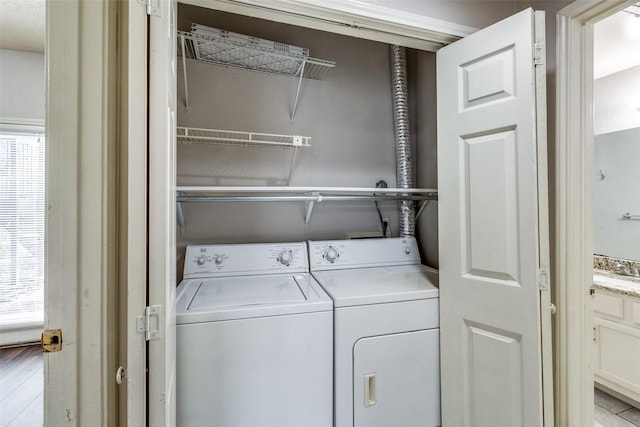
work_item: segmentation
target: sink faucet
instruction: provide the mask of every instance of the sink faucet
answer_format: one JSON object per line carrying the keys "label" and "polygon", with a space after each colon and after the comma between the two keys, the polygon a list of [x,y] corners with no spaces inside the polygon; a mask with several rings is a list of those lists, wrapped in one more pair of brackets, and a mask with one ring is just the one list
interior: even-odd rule
{"label": "sink faucet", "polygon": [[640,274],[637,268],[633,267],[629,267],[619,263],[615,265],[614,269],[614,273],[626,276],[635,277],[640,277]]}

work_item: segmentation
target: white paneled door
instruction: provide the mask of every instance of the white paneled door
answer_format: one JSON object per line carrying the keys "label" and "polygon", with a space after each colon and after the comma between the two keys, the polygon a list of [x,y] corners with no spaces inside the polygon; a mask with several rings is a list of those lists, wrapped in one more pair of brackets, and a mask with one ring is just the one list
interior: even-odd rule
{"label": "white paneled door", "polygon": [[550,332],[548,294],[548,254],[545,133],[544,96],[544,34],[535,27],[544,28],[544,14],[528,9],[442,49],[437,53],[439,213],[442,387],[442,424],[446,426],[475,426],[498,427],[552,425],[551,407],[542,403],[551,402],[550,347],[546,346]]}

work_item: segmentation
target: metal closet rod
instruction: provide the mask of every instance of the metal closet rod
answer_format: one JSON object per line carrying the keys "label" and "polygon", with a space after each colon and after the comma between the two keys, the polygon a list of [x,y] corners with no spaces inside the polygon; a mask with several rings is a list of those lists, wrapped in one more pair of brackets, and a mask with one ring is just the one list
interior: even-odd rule
{"label": "metal closet rod", "polygon": [[[177,202],[241,201],[298,201],[311,202],[334,201],[381,200],[437,200],[437,190],[431,189],[375,188],[349,187],[265,187],[177,187]],[[217,193],[215,194],[200,194],[202,193]],[[291,193],[305,193],[303,195]]]}
{"label": "metal closet rod", "polygon": [[182,228],[185,224],[182,209],[182,203],[187,202],[305,202],[306,208],[305,223],[309,224],[315,204],[325,201],[346,201],[385,200],[396,201],[400,200],[427,201],[422,205],[418,217],[429,200],[437,200],[437,190],[433,189],[375,188],[349,187],[243,187],[230,186],[224,187],[177,187],[177,200],[178,222]]}
{"label": "metal closet rod", "polygon": [[315,195],[296,196],[273,195],[269,196],[241,195],[232,196],[218,195],[198,196],[178,195],[176,201],[181,202],[262,202],[289,201],[294,202],[298,201],[309,202],[336,201],[381,200],[408,200],[412,201],[431,200],[437,200],[437,195],[426,194],[412,195],[408,194],[394,195]]}
{"label": "metal closet rod", "polygon": [[400,193],[401,194],[420,194],[437,193],[437,189],[423,188],[383,188],[361,187],[315,187],[263,186],[178,186],[175,191],[185,193],[200,193],[204,192],[221,193],[307,193],[315,192],[336,194],[352,193],[363,193],[392,194]]}

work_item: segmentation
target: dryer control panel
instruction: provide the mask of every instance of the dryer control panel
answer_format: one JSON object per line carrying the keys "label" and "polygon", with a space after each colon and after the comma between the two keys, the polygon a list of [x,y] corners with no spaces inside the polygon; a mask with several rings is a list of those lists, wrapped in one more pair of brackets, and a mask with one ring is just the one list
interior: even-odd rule
{"label": "dryer control panel", "polygon": [[191,245],[186,248],[184,271],[184,279],[191,278],[216,277],[227,275],[239,275],[293,273],[308,272],[308,262],[306,246],[305,242],[293,242],[295,243],[240,244],[218,245]]}
{"label": "dryer control panel", "polygon": [[420,264],[421,260],[416,240],[411,237],[405,238],[360,239],[352,240],[309,241],[309,259],[311,271],[357,268],[390,266]]}

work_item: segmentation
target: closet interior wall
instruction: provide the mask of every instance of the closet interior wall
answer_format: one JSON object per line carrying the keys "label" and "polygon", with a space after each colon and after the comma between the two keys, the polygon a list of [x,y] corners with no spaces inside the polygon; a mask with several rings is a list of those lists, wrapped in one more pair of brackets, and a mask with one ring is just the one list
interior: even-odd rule
{"label": "closet interior wall", "polygon": [[[389,46],[385,44],[187,5],[178,3],[178,30],[189,31],[193,22],[216,28],[308,48],[312,57],[334,61],[338,64],[319,80],[303,80],[295,116],[292,121],[290,115],[298,79],[234,69],[192,61],[187,62],[189,107],[185,109],[182,65],[178,63],[178,126],[308,136],[312,146],[298,148],[289,186],[372,187],[382,179],[391,187],[397,185],[391,92]],[[185,225],[177,229],[177,253],[180,261],[186,244],[270,242],[334,239],[344,238],[346,232],[380,231],[379,216],[372,201],[327,203],[317,203],[309,225],[304,222],[305,206],[303,202],[236,202],[182,203]],[[177,182],[179,186],[198,185],[285,185],[291,157],[291,149],[197,144],[184,145],[177,146]],[[424,92],[435,89],[435,54],[427,52],[410,51],[410,90],[416,151],[417,186],[435,188],[435,91],[422,100]],[[437,229],[435,214],[438,203],[432,200],[417,223],[423,256],[437,262]],[[392,235],[398,236],[398,210],[396,202],[378,202],[383,216],[389,218]]]}

